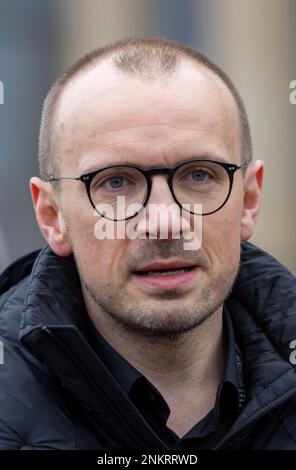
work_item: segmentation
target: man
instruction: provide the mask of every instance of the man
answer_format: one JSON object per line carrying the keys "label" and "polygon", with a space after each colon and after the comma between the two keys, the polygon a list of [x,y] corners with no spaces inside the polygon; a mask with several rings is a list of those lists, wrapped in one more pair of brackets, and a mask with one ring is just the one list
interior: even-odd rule
{"label": "man", "polygon": [[[0,422],[0,448],[5,449],[140,449],[295,449],[296,378],[289,344],[296,338],[295,303],[295,280],[288,271],[269,255],[248,242],[258,218],[264,163],[252,160],[252,147],[246,111],[238,93],[227,76],[203,56],[182,45],[156,39],[132,39],[120,42],[86,55],[57,81],[45,100],[40,133],[40,178],[31,178],[31,190],[38,224],[47,244],[42,250],[22,258],[6,270],[1,276],[1,332],[4,345],[4,364],[0,367],[2,404]],[[100,236],[97,223],[109,221],[118,230],[134,220],[138,237]],[[197,250],[185,249],[185,233],[202,218],[202,241]],[[177,219],[158,217],[149,225],[149,207],[161,205],[177,207]],[[115,206],[120,196],[127,204],[125,212]],[[166,223],[168,237],[160,237]],[[136,211],[133,204],[143,205]]]}

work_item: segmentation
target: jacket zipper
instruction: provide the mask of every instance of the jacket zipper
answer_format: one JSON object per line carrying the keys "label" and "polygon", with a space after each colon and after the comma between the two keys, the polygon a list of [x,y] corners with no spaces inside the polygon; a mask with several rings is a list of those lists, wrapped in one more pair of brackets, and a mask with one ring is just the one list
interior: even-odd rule
{"label": "jacket zipper", "polygon": [[228,441],[235,435],[239,433],[244,429],[248,427],[259,418],[276,408],[283,404],[290,399],[296,394],[296,387],[291,390],[285,394],[279,399],[274,402],[270,405],[267,405],[254,415],[228,433],[212,450],[217,450],[222,448],[224,444]]}

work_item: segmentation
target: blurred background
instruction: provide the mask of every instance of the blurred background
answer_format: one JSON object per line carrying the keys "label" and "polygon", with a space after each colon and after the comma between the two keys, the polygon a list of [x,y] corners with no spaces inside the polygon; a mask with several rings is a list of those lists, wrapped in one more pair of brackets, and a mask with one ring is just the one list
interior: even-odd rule
{"label": "blurred background", "polygon": [[43,242],[35,220],[28,185],[29,177],[38,173],[37,158],[37,143],[42,102],[50,86],[67,67],[87,51],[121,38],[132,36],[159,36],[183,42],[206,54],[230,75],[244,99],[249,115],[254,144],[255,158],[264,159],[266,166],[265,183],[260,220],[252,241],[271,253],[296,274],[296,157],[296,106],[289,102],[290,82],[296,79],[296,0],[4,0],[0,0],[0,80],[4,86],[4,103],[0,105],[0,270],[19,256],[42,246]]}

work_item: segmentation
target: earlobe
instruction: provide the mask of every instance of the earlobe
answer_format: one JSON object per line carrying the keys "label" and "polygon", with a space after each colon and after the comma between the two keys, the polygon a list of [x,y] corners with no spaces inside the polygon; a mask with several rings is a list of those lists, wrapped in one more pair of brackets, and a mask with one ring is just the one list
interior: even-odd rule
{"label": "earlobe", "polygon": [[37,221],[42,234],[53,251],[59,256],[67,256],[72,252],[71,248],[62,216],[50,183],[44,181],[36,176],[30,179],[30,188]]}
{"label": "earlobe", "polygon": [[260,206],[260,200],[263,183],[264,164],[261,160],[257,160],[252,162],[247,171],[244,178],[244,193],[243,210],[241,222],[241,241],[247,241],[252,235],[259,216]]}

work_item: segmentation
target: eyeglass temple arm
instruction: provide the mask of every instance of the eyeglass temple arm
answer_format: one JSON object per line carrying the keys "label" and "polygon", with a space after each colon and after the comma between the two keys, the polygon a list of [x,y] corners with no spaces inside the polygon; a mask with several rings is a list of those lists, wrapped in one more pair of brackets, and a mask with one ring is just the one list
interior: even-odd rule
{"label": "eyeglass temple arm", "polygon": [[238,170],[239,169],[247,168],[250,162],[246,162],[243,164],[238,166]]}
{"label": "eyeglass temple arm", "polygon": [[67,179],[70,180],[81,180],[81,177],[57,177],[51,176],[47,181],[49,182],[61,180]]}

